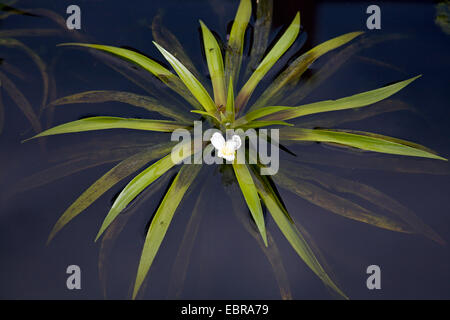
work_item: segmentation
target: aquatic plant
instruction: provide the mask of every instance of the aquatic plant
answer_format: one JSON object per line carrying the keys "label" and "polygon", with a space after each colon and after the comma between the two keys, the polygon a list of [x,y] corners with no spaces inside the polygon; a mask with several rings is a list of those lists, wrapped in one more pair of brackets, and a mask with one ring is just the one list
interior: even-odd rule
{"label": "aquatic plant", "polygon": [[445,34],[450,34],[450,1],[448,0],[444,0],[446,1],[440,1],[440,2],[436,4],[436,11],[435,24],[439,26]]}
{"label": "aquatic plant", "polygon": [[[254,41],[249,66],[245,72],[249,76],[238,91],[237,85],[241,74],[245,33],[251,17],[251,0],[241,0],[224,52],[218,40],[201,20],[204,50],[211,80],[212,96],[208,90],[209,86],[176,42],[172,43],[173,54],[164,44],[153,42],[176,73],[144,55],[132,50],[104,45],[83,43],[67,43],[62,45],[90,48],[111,54],[136,65],[147,71],[174,91],[190,105],[190,110],[180,108],[169,101],[162,102],[146,97],[121,92],[91,91],[59,99],[51,104],[58,105],[77,102],[125,101],[143,107],[173,120],[135,119],[112,117],[91,117],[63,124],[42,132],[32,138],[69,133],[120,128],[170,133],[179,128],[192,128],[192,120],[198,120],[223,132],[228,128],[240,129],[280,126],[280,141],[287,144],[299,142],[320,142],[380,153],[445,160],[430,149],[412,142],[375,133],[347,130],[300,127],[291,121],[314,114],[366,107],[392,96],[418,78],[418,76],[380,88],[335,100],[328,100],[297,106],[280,105],[279,101],[299,101],[297,88],[300,78],[316,59],[360,36],[363,32],[351,32],[326,41],[296,58],[271,83],[252,105],[247,106],[256,88],[269,71],[293,44],[300,32],[300,13],[296,14],[290,25],[265,55],[270,24],[264,23],[271,8],[270,1],[259,1]],[[323,198],[330,197],[334,202],[327,208],[335,213],[393,231],[421,233],[438,242],[443,241],[416,217],[395,201],[375,189],[289,162],[282,163],[280,172],[272,177],[261,175],[258,169],[265,165],[257,159],[257,165],[233,163],[224,165],[233,167],[234,178],[241,191],[264,245],[269,245],[263,210],[265,206],[278,227],[300,257],[325,285],[342,297],[348,298],[331,278],[308,242],[303,230],[295,224],[276,190],[276,184],[289,189],[303,197],[308,197],[308,190],[316,188],[317,194],[311,201],[321,202]],[[200,150],[190,145],[182,145],[183,153],[175,160],[170,156],[174,143],[165,143],[152,146],[122,161],[100,178],[75,201],[58,220],[50,234],[48,242],[68,223],[117,182],[151,162],[156,161],[133,178],[119,194],[105,218],[96,237],[97,241],[131,202],[146,189],[161,178],[180,161],[211,147],[209,143],[203,144]],[[179,204],[201,170],[201,165],[183,164],[165,194],[150,224],[143,247],[132,296],[136,297],[153,262]],[[351,193],[390,209],[394,208],[407,224],[376,214],[322,191],[308,182],[315,179],[329,189]],[[223,152],[230,160],[239,146],[237,142]],[[220,148],[226,146],[225,139],[217,143],[213,141],[214,146]],[[242,143],[249,153],[251,146]],[[267,136],[260,134],[260,138],[270,140]],[[349,204],[349,210],[341,210]],[[282,150],[289,151],[281,145]]]}
{"label": "aquatic plant", "polygon": [[[38,133],[43,130],[39,118],[39,114],[34,111],[31,104],[27,98],[18,87],[17,85],[4,71],[24,81],[25,76],[19,68],[9,63],[8,59],[0,57],[0,67],[2,71],[0,71],[0,133],[2,132],[4,121],[4,109],[2,95],[2,90],[7,93],[13,102],[23,113],[32,126],[34,132]],[[42,79],[42,98],[40,112],[47,105],[47,101],[49,88],[49,77],[46,63],[42,59],[36,52],[22,42],[16,39],[17,37],[37,36],[42,35],[41,29],[13,29],[11,30],[0,30],[0,47],[4,47],[17,50],[26,54],[38,69]],[[1,10],[0,20],[5,19],[11,15],[23,15],[32,17],[36,15],[14,8],[6,4],[0,4],[0,12]]]}

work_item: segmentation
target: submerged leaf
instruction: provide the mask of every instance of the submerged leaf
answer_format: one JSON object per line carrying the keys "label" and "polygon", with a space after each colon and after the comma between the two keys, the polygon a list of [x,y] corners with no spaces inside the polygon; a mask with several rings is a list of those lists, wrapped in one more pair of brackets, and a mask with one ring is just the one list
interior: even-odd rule
{"label": "submerged leaf", "polygon": [[359,205],[337,195],[329,192],[321,188],[302,179],[296,178],[295,180],[291,178],[291,172],[286,173],[278,172],[273,178],[277,185],[328,211],[350,219],[362,222],[381,228],[393,231],[407,233],[412,233],[411,228],[401,221],[397,221],[386,216],[375,213]]}
{"label": "submerged leaf", "polygon": [[334,143],[369,151],[399,155],[421,157],[443,160],[447,161],[448,160],[429,152],[426,148],[407,141],[402,140],[369,133],[360,134],[348,133],[344,131],[313,129],[290,128],[280,130],[280,140],[307,141],[312,141],[330,143]]}
{"label": "submerged leaf", "polygon": [[163,176],[154,183],[153,187],[145,190],[142,194],[142,198],[139,198],[138,201],[133,202],[127,210],[117,217],[107,230],[102,238],[99,250],[98,266],[99,276],[103,291],[104,298],[106,299],[106,294],[107,266],[106,268],[107,261],[114,247],[115,242],[121,233],[128,221],[139,208],[156,192],[169,181],[171,176],[168,174]]}
{"label": "submerged leaf", "polygon": [[265,225],[264,218],[260,201],[253,179],[248,168],[246,164],[241,164],[233,163],[233,167],[235,174],[237,180],[248,207],[260,233],[266,247],[267,247],[267,238]]}
{"label": "submerged leaf", "polygon": [[68,104],[83,103],[99,103],[113,101],[123,102],[134,106],[143,108],[149,111],[157,112],[164,116],[172,118],[176,120],[185,122],[193,120],[191,115],[183,110],[180,110],[175,106],[164,104],[152,97],[140,95],[128,92],[105,90],[97,90],[95,91],[87,91],[63,97],[51,102],[49,106],[59,106]]}
{"label": "submerged leaf", "polygon": [[266,230],[268,246],[266,247],[257,229],[255,230],[254,226],[248,218],[247,212],[243,209],[248,209],[247,205],[241,201],[235,194],[240,192],[239,188],[234,183],[225,189],[232,204],[232,210],[237,219],[238,219],[246,230],[257,242],[260,248],[264,253],[270,263],[280,291],[281,298],[284,300],[292,300],[292,295],[288,278],[282,259],[280,252],[276,243],[269,230]]}
{"label": "submerged leaf", "polygon": [[21,42],[14,39],[6,38],[0,38],[0,45],[5,46],[11,48],[18,48],[26,53],[32,60],[38,68],[42,78],[43,84],[43,91],[41,105],[41,110],[46,105],[48,96],[49,77],[48,74],[47,67],[43,60],[31,49],[25,45]]}
{"label": "submerged leaf", "polygon": [[340,192],[355,195],[388,211],[397,216],[408,225],[410,226],[410,230],[418,234],[422,234],[427,237],[443,245],[445,242],[437,233],[424,223],[410,210],[393,198],[368,185],[355,181],[343,178],[306,166],[295,163],[285,161],[284,164],[283,172],[291,177],[313,181],[330,190],[336,192]]}
{"label": "submerged leaf", "polygon": [[58,35],[62,34],[62,31],[58,29],[42,29],[35,28],[31,29],[18,29],[4,30],[0,30],[0,38],[5,38],[26,37],[31,37],[38,36],[36,37],[51,36]]}
{"label": "submerged leaf", "polygon": [[101,165],[121,160],[124,156],[120,156],[119,158],[111,156],[100,159],[96,158],[82,157],[68,160],[28,176],[17,182],[9,191],[10,195],[9,196],[48,184],[62,178],[67,177],[78,172]]}
{"label": "submerged leaf", "polygon": [[[415,231],[422,234],[442,244],[443,240],[430,228],[422,223],[420,219],[392,199],[382,194],[376,190],[368,186],[327,174],[315,169],[304,166],[297,163],[292,163],[285,160],[283,168],[272,178],[282,187],[298,195],[308,201],[332,212],[354,220],[366,223],[389,230],[410,233]],[[334,191],[343,192],[350,192],[393,212],[400,217],[402,221],[397,221],[384,215],[375,213],[359,205],[323,189],[306,181],[307,180],[314,181],[325,187]],[[374,196],[375,200],[370,200],[370,196]]]}
{"label": "submerged leaf", "polygon": [[153,147],[132,156],[122,161],[106,173],[79,196],[76,200],[63,214],[59,219],[53,228],[48,238],[47,243],[49,243],[53,238],[65,225],[82,212],[103,194],[123,179],[138,170],[147,163],[169,152],[172,146],[164,144],[166,145]]}
{"label": "submerged leaf", "polygon": [[292,109],[281,111],[278,113],[267,116],[266,120],[287,120],[311,114],[355,108],[367,106],[382,100],[396,93],[408,85],[421,76],[420,75],[410,79],[393,84],[388,86],[373,90],[354,95],[336,100],[328,100],[290,108]]}
{"label": "submerged leaf", "polygon": [[349,42],[364,32],[352,32],[337,37],[322,43],[302,55],[292,62],[285,71],[280,74],[262,94],[250,109],[252,110],[269,105],[274,101],[278,101],[286,92],[291,86],[296,84],[302,75],[311,65],[317,59],[328,52],[337,48]]}
{"label": "submerged leaf", "polygon": [[31,124],[35,132],[41,132],[42,128],[38,117],[32,108],[30,103],[27,99],[22,93],[8,77],[0,71],[0,76],[1,86],[4,90],[19,108],[23,112],[25,116]]}
{"label": "submerged leaf", "polygon": [[214,95],[214,100],[217,106],[225,106],[226,102],[225,92],[226,92],[225,86],[224,69],[222,55],[221,50],[214,36],[204,23],[200,20],[201,27],[203,36],[205,55],[207,60],[208,68],[210,74],[213,87]]}
{"label": "submerged leaf", "polygon": [[289,27],[265,57],[258,67],[240,91],[236,99],[236,111],[238,112],[244,108],[254,90],[261,80],[282,55],[286,52],[298,36],[300,29],[300,13],[298,12]]}
{"label": "submerged leaf", "polygon": [[0,3],[0,11],[6,12],[1,16],[0,20],[1,19],[3,19],[10,15],[16,14],[19,15],[23,15],[33,17],[37,17],[37,16],[29,12],[16,8],[15,8],[10,5],[17,1],[9,1],[12,3]]}
{"label": "submerged leaf", "polygon": [[166,193],[151,222],[145,241],[138,269],[132,297],[134,300],[150,268],[162,242],[174,214],[184,195],[195,178],[201,169],[201,165],[184,165],[180,170]]}
{"label": "submerged leaf", "polygon": [[141,54],[131,50],[110,46],[92,44],[78,43],[66,43],[59,46],[78,46],[96,49],[109,53],[131,62],[143,68],[155,76],[190,103],[193,107],[199,108],[198,102],[194,99],[189,91],[179,78],[163,66],[151,59]]}
{"label": "submerged leaf", "polygon": [[137,52],[127,49],[111,46],[93,44],[77,43],[64,43],[59,46],[78,46],[96,49],[113,54],[122,58],[130,61],[138,65],[151,73],[161,79],[174,78],[177,77],[164,67],[158,63],[151,59]]}
{"label": "submerged leaf", "polygon": [[188,222],[173,265],[170,280],[168,292],[168,299],[179,299],[185,281],[190,259],[196,238],[200,227],[201,221],[205,213],[208,212],[208,205],[211,201],[211,197],[207,193],[209,189],[207,187],[209,183],[205,182],[197,196],[197,199],[195,203],[190,217]]}
{"label": "submerged leaf", "polygon": [[[117,72],[125,78],[143,90],[152,97],[161,101],[166,105],[176,106],[185,111],[191,109],[192,103],[196,104],[195,108],[202,108],[196,100],[178,77],[171,79],[164,79],[165,83],[160,79],[141,67],[136,68],[135,63],[104,51],[96,50],[88,50],[89,55],[90,54],[108,67]],[[178,95],[183,97],[183,101],[179,100],[177,95],[173,95],[173,91],[179,94]],[[185,103],[186,101],[190,103]]]}
{"label": "submerged leaf", "polygon": [[256,6],[257,6],[256,13],[256,20],[253,27],[253,37],[252,46],[250,54],[250,59],[245,72],[244,78],[247,79],[249,75],[255,71],[264,54],[266,50],[268,45],[268,41],[272,23],[273,5],[273,0],[258,0]]}
{"label": "submerged leaf", "polygon": [[0,58],[0,63],[1,69],[2,69],[8,73],[12,74],[15,77],[21,80],[25,81],[27,77],[23,71],[11,64],[7,61]]}
{"label": "submerged leaf", "polygon": [[229,37],[225,58],[225,80],[228,84],[232,78],[233,88],[234,89],[238,80],[242,61],[242,56],[244,45],[245,32],[251,16],[252,5],[250,0],[241,0],[235,17]]}
{"label": "submerged leaf", "polygon": [[150,141],[147,134],[142,134],[140,139],[134,135],[126,135],[124,140],[124,135],[112,134],[101,138],[95,137],[77,144],[66,145],[56,149],[52,152],[47,154],[47,158],[50,163],[57,163],[45,169],[30,175],[20,180],[8,190],[11,196],[18,192],[22,192],[45,185],[52,182],[84,170],[105,164],[117,162],[121,161],[131,156],[151,148],[165,148],[169,151],[177,142],[163,142],[163,134],[153,137]]}
{"label": "submerged leaf", "polygon": [[292,219],[287,211],[283,206],[267,179],[254,171],[257,181],[256,185],[259,194],[269,211],[273,219],[293,248],[296,252],[312,271],[328,286],[344,298],[348,299],[346,295],[338,288],[325,271],[321,265],[301,233],[296,227]]}
{"label": "submerged leaf", "polygon": [[340,112],[332,112],[309,117],[301,117],[294,120],[299,127],[308,128],[315,128],[319,127],[324,128],[331,128],[341,124],[363,120],[371,117],[385,113],[399,111],[408,111],[415,112],[414,108],[408,104],[400,100],[394,99],[385,99],[368,108],[343,110]]}
{"label": "submerged leaf", "polygon": [[2,133],[4,125],[4,112],[3,95],[3,90],[1,80],[0,82],[0,134]]}
{"label": "submerged leaf", "polygon": [[34,139],[39,137],[69,133],[74,133],[97,130],[114,129],[127,129],[151,131],[166,132],[171,132],[179,128],[189,128],[190,125],[183,124],[172,121],[161,120],[138,119],[100,116],[98,117],[92,117],[66,123],[44,131],[33,137],[26,140]]}
{"label": "submerged leaf", "polygon": [[157,161],[139,174],[127,184],[116,199],[112,207],[104,220],[95,240],[97,240],[117,216],[132,200],[157,179],[166,172],[184,159],[190,156],[192,152],[191,148],[186,144],[181,145],[177,145],[178,151],[173,149],[172,153]]}
{"label": "submerged leaf", "polygon": [[162,18],[160,14],[157,14],[153,19],[151,28],[153,37],[155,41],[164,47],[169,51],[184,65],[194,74],[197,79],[202,80],[202,75],[198,71],[190,58],[185,51],[183,47],[177,37],[169,30],[163,26],[162,22]]}
{"label": "submerged leaf", "polygon": [[379,153],[377,157],[358,157],[358,153],[347,154],[335,152],[331,155],[330,153],[316,152],[310,151],[298,154],[296,159],[300,162],[317,165],[329,166],[333,167],[364,170],[375,170],[414,174],[450,175],[450,165],[446,162],[437,162],[432,159],[423,158],[401,157],[388,157]]}
{"label": "submerged leaf", "polygon": [[323,83],[327,79],[342,67],[353,56],[361,50],[386,41],[404,39],[406,36],[399,34],[390,34],[386,35],[365,37],[360,37],[353,43],[342,49],[337,52],[330,53],[330,57],[326,63],[318,68],[312,76],[312,77],[308,79],[286,97],[283,97],[281,102],[286,105],[298,105],[300,101],[310,94],[315,89]]}

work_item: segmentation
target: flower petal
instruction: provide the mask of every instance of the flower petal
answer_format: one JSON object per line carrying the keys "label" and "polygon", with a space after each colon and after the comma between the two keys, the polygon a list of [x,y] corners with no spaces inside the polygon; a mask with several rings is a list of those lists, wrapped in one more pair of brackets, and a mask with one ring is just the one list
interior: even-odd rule
{"label": "flower petal", "polygon": [[239,135],[233,135],[231,140],[235,143],[235,150],[238,150],[241,146],[242,144],[241,139]]}
{"label": "flower petal", "polygon": [[221,150],[225,145],[225,140],[221,133],[217,132],[215,132],[211,138],[210,140],[212,144],[217,150]]}
{"label": "flower petal", "polygon": [[235,154],[234,153],[227,155],[223,156],[223,158],[224,158],[228,161],[232,161],[230,162],[234,161],[235,157]]}
{"label": "flower petal", "polygon": [[225,144],[224,151],[226,154],[230,154],[235,152],[236,150],[236,142],[230,139],[228,140],[227,140]]}

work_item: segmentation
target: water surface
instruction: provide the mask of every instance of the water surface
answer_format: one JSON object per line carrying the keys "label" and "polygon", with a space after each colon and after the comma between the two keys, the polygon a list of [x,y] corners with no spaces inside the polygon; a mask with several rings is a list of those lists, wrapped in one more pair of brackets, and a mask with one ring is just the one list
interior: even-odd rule
{"label": "water surface", "polygon": [[[15,185],[32,174],[53,166],[87,142],[95,146],[86,152],[97,152],[96,144],[112,141],[108,146],[131,143],[145,143],[163,135],[124,131],[96,132],[57,136],[45,139],[45,145],[34,141],[22,145],[20,141],[33,135],[29,123],[12,101],[3,92],[5,108],[5,126],[0,138],[0,193],[2,197],[0,215],[0,299],[102,299],[104,294],[98,271],[100,244],[92,241],[115,196],[126,184],[126,179],[113,188],[64,228],[49,245],[45,245],[48,234],[60,215],[84,190],[117,162],[105,163],[26,191],[11,194]],[[424,76],[396,95],[395,99],[409,105],[415,112],[405,110],[382,114],[359,121],[340,124],[341,128],[371,131],[414,141],[432,148],[445,157],[450,156],[448,111],[449,37],[435,23],[435,8],[432,2],[381,2],[382,30],[367,31],[365,10],[370,3],[354,1],[275,1],[273,37],[290,22],[296,10],[301,10],[303,32],[291,54],[298,50],[306,50],[335,36],[362,29],[372,36],[401,36],[361,50],[305,98],[302,103],[338,98],[375,88],[419,74]],[[223,186],[223,180],[216,167],[207,167],[177,212],[150,272],[142,298],[151,299],[177,298],[196,299],[280,299],[280,293],[270,265],[257,243],[236,218],[236,213],[249,220],[245,204],[233,208]],[[335,215],[300,198],[286,190],[278,189],[294,219],[308,231],[323,254],[343,290],[353,299],[450,299],[450,257],[448,248],[418,235],[407,235],[383,230]],[[207,68],[201,52],[198,19],[202,20],[223,39],[237,7],[238,1],[131,1],[78,1],[82,11],[82,32],[97,43],[131,47],[163,61],[152,43],[151,26],[153,17],[161,13],[164,25],[177,36],[200,71],[207,76]],[[291,147],[298,157],[282,156],[295,162],[310,153],[330,162],[344,155],[350,160],[337,166],[311,163],[314,168],[373,186],[407,206],[446,241],[450,241],[450,210],[448,166],[429,160],[416,160],[415,167],[430,171],[434,168],[442,174],[392,172],[392,160],[374,170],[366,170],[375,161],[399,159],[392,156],[353,152],[314,144]],[[56,83],[51,94],[52,99],[87,90],[119,90],[143,94],[147,93],[84,50],[55,47],[58,43],[73,41],[68,34],[59,36],[18,38],[42,57]],[[160,188],[145,200],[145,195],[134,202],[136,208],[116,242],[107,261],[106,296],[113,299],[129,299],[147,226],[167,186],[163,180]],[[294,299],[328,299],[333,297],[293,251],[272,220],[268,217],[267,226],[278,246]],[[59,124],[92,115],[110,115],[126,117],[150,117],[145,111],[119,103],[70,104],[55,110],[51,119],[45,112],[40,119],[43,126]],[[171,269],[198,193],[206,189],[204,209],[182,289],[170,287],[180,271]],[[0,57],[21,70],[25,78],[11,77],[36,110],[40,108],[42,83],[36,66],[20,51],[1,47]],[[58,28],[49,18],[16,15],[0,21],[0,31],[21,28]],[[21,8],[45,8],[64,16],[70,1],[24,1],[15,4]],[[369,291],[366,286],[366,267],[373,264],[380,265],[382,272],[382,290]],[[82,272],[82,289],[70,291],[66,287],[66,267],[72,264],[80,265]],[[309,77],[329,60],[327,55],[312,67]],[[269,74],[258,88],[257,96],[277,73]],[[408,167],[410,162],[400,159],[400,166]],[[289,60],[283,57],[279,67]],[[352,196],[339,194],[351,201]]]}

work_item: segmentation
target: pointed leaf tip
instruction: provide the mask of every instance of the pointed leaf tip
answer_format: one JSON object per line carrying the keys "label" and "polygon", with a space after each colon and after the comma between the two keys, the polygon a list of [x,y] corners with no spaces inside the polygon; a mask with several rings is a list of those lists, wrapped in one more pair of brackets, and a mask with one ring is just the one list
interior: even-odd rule
{"label": "pointed leaf tip", "polygon": [[296,16],[287,29],[260,63],[257,68],[241,89],[236,99],[236,111],[237,113],[244,108],[250,98],[256,87],[277,61],[282,57],[295,41],[300,31],[300,12],[297,12]]}
{"label": "pointed leaf tip", "polygon": [[203,22],[199,20],[201,26],[203,39],[204,50],[209,72],[210,75],[214,93],[214,100],[216,105],[218,106],[222,105],[223,107],[226,103],[226,89],[224,71],[224,67],[221,49],[218,44],[217,40],[213,34]]}
{"label": "pointed leaf tip", "polygon": [[181,80],[191,93],[207,112],[215,112],[216,108],[215,104],[209,95],[207,91],[200,82],[179,60],[157,43],[153,40],[152,42],[157,48],[173,68],[176,72]]}

